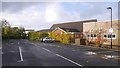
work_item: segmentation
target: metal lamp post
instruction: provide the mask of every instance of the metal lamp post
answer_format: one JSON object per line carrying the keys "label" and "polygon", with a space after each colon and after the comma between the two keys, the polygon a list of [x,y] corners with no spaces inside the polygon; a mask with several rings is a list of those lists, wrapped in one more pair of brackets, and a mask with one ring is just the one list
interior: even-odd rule
{"label": "metal lamp post", "polygon": [[[112,7],[110,7],[106,8],[111,10],[111,30],[112,28]],[[112,48],[112,31],[111,33],[111,50]]]}

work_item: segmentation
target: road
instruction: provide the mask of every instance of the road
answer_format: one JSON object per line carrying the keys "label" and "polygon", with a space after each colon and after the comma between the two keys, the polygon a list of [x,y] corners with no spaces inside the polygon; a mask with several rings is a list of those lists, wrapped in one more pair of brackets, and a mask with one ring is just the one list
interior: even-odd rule
{"label": "road", "polygon": [[3,40],[2,47],[2,65],[5,66],[78,66],[82,67],[87,66],[118,66],[118,60],[120,60],[120,56],[118,56],[118,54],[119,52],[109,50],[99,49],[83,46],[68,45],[56,43],[48,43],[34,42],[24,39],[20,40],[16,40],[10,39],[12,40]]}

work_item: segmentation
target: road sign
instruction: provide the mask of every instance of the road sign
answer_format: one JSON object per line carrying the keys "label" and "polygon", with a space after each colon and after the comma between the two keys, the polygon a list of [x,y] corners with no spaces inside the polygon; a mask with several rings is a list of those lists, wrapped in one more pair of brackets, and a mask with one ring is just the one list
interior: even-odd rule
{"label": "road sign", "polygon": [[109,28],[109,32],[112,33],[113,33],[113,28]]}

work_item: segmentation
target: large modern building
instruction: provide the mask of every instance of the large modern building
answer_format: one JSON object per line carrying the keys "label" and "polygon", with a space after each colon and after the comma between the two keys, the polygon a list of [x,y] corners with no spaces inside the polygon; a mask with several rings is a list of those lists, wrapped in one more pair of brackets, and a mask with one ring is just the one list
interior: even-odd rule
{"label": "large modern building", "polygon": [[[88,40],[90,42],[95,43],[97,39],[98,40],[99,39],[101,43],[105,44],[106,45],[110,45],[111,39],[111,33],[109,31],[111,24],[111,22],[109,21],[98,22],[97,19],[94,19],[90,20],[86,20],[82,21],[70,22],[64,23],[52,24],[54,25],[50,27],[52,28],[45,30],[41,30],[38,32],[49,32],[47,33],[51,32],[58,33],[56,34],[71,33],[72,35],[73,40],[75,43],[75,39],[79,39],[83,37],[84,35],[84,38]],[[113,32],[112,35],[112,41],[113,45],[120,45],[120,20],[113,20],[112,23]]]}
{"label": "large modern building", "polygon": [[54,25],[50,28],[51,32],[58,33],[56,34],[60,34],[67,33],[65,34],[69,33],[72,34],[73,41],[74,43],[76,38],[81,38],[83,34],[82,31],[83,33],[83,23],[85,23],[90,22],[88,23],[93,22],[97,22],[97,20],[95,19],[91,19],[93,20],[86,20],[82,21],[70,22],[65,23],[53,24]]}
{"label": "large modern building", "polygon": [[[105,21],[107,22],[92,22],[88,23],[90,22],[86,23],[83,23],[83,32],[86,36],[86,40],[87,38],[88,40],[93,42],[97,40],[95,39],[98,39],[98,35],[100,39],[103,44],[110,45],[111,39],[111,33],[109,31],[111,23],[110,21]],[[112,23],[113,32],[112,35],[112,39],[113,45],[120,45],[120,20],[113,20]]]}

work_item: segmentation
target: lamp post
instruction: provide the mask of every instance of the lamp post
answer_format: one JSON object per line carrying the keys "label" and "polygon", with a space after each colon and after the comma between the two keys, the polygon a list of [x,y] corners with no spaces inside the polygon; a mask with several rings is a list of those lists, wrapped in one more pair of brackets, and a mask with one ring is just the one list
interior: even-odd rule
{"label": "lamp post", "polygon": [[[106,8],[111,10],[111,30],[112,28],[112,7],[110,7]],[[111,33],[111,50],[112,48],[112,31]]]}

